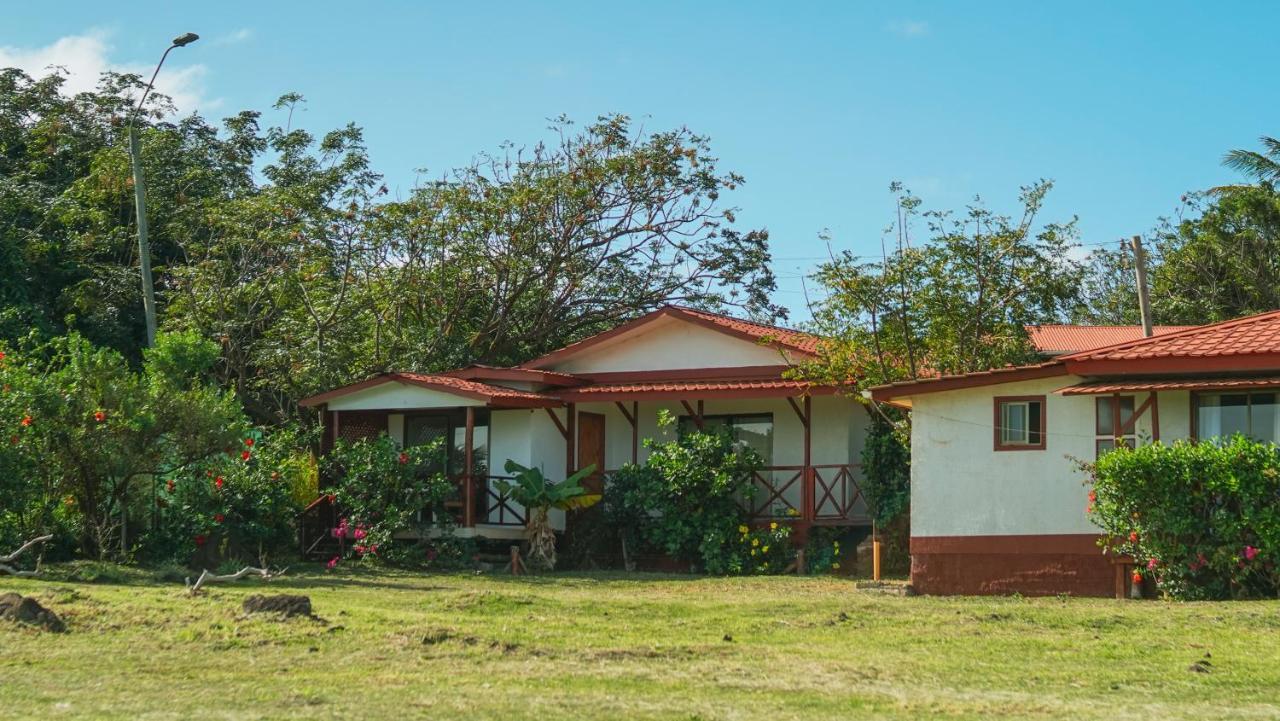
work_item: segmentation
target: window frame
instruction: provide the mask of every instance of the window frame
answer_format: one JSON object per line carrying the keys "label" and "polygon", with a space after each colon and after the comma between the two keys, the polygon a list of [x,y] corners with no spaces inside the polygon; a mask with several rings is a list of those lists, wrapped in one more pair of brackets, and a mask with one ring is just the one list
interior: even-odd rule
{"label": "window frame", "polygon": [[[774,453],[776,449],[776,435],[777,427],[772,410],[759,412],[705,414],[699,417],[703,424],[710,420],[725,420],[725,425],[732,432],[735,420],[767,420],[771,427],[770,448],[770,457],[765,467],[772,467]],[[685,424],[693,425],[693,430],[700,430],[692,415],[685,414],[677,416],[677,433],[685,433]],[[735,443],[739,442],[735,437]]]}
{"label": "window frame", "polygon": [[[1095,459],[1102,455],[1098,447],[1103,443],[1109,442],[1113,445],[1107,452],[1123,445],[1131,449],[1136,448],[1138,443],[1137,424],[1139,406],[1136,395],[1132,394],[1112,394],[1094,396],[1095,422],[1095,437],[1094,441]],[[1110,433],[1100,432],[1098,409],[1102,401],[1107,402],[1112,428]],[[1120,433],[1123,429],[1124,401],[1128,401],[1129,406],[1128,410],[1131,427],[1129,433]],[[1120,407],[1117,412],[1117,401]]]}
{"label": "window frame", "polygon": [[[993,398],[993,450],[998,452],[1007,451],[1042,451],[1046,449],[1047,443],[1047,397],[1043,395],[1024,395],[1022,396],[997,396]],[[1039,403],[1041,407],[1039,429],[1039,444],[1013,444],[1005,443],[1002,438],[1002,406],[1011,403]]]}
{"label": "window frame", "polygon": [[1252,416],[1253,404],[1253,396],[1259,394],[1274,393],[1280,401],[1280,389],[1272,386],[1246,386],[1227,390],[1191,391],[1189,395],[1190,415],[1190,439],[1193,443],[1212,439],[1223,438],[1223,436],[1211,436],[1203,439],[1200,434],[1200,422],[1201,400],[1204,396],[1243,395],[1247,397],[1247,409],[1248,431],[1245,436],[1257,440],[1252,434],[1253,420]]}

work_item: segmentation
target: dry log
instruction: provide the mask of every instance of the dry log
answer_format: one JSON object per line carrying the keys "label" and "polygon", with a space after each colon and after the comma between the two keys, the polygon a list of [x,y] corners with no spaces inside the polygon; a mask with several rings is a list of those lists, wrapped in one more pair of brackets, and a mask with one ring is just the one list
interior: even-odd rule
{"label": "dry log", "polygon": [[249,575],[255,575],[267,581],[285,574],[287,567],[278,571],[273,571],[268,568],[258,568],[246,566],[234,574],[216,575],[205,569],[193,585],[189,577],[185,580],[189,595],[196,595],[204,585],[211,583],[233,582]]}
{"label": "dry log", "polygon": [[53,536],[52,533],[29,540],[14,552],[0,557],[0,573],[6,573],[14,576],[29,577],[38,575],[41,570],[40,565],[40,560],[37,560],[36,568],[31,571],[20,571],[9,565],[11,563],[32,547],[52,540]]}

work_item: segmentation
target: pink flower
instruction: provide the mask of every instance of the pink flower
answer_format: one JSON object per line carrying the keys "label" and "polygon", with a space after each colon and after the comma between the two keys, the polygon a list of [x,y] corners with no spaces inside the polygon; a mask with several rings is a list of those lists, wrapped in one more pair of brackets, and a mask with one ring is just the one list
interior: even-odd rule
{"label": "pink flower", "polygon": [[354,532],[353,537],[357,540],[361,540],[365,538],[367,534],[365,530],[358,528]]}
{"label": "pink flower", "polygon": [[339,556],[335,556],[329,560],[326,565],[327,569],[331,570],[336,567],[339,561]]}
{"label": "pink flower", "polygon": [[1252,560],[1258,555],[1259,549],[1248,545],[1244,547],[1244,556],[1246,560]]}
{"label": "pink flower", "polygon": [[365,546],[361,545],[357,545],[353,547],[357,554],[363,555],[366,550]]}
{"label": "pink flower", "polygon": [[398,459],[400,464],[407,464],[409,461],[409,457],[407,453],[401,452]]}
{"label": "pink flower", "polygon": [[1156,569],[1158,565],[1158,561],[1154,558],[1148,560],[1147,567],[1148,569],[1152,570]]}

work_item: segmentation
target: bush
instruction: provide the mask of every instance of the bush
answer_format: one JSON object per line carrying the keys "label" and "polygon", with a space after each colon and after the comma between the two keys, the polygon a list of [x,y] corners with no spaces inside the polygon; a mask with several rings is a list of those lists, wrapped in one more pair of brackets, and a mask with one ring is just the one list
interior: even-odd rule
{"label": "bush", "polygon": [[291,426],[268,433],[258,430],[251,431],[217,455],[191,467],[158,479],[156,498],[158,522],[145,536],[139,550],[147,560],[190,563],[210,569],[222,563],[245,561],[266,565],[268,559],[290,550],[296,539],[296,519],[302,507],[295,494],[298,477],[307,474],[309,433]]}
{"label": "bush", "polygon": [[1088,508],[1092,518],[1104,530],[1109,550],[1136,558],[1138,578],[1152,577],[1161,590],[1173,597],[1187,599],[1275,596],[1280,588],[1280,448],[1237,436],[1220,443],[1179,441],[1170,446],[1156,443],[1134,449],[1120,448],[1099,458],[1091,467],[1093,475]]}
{"label": "bush", "polygon": [[[651,452],[644,467],[629,466],[614,476],[606,488],[606,513],[617,522],[629,555],[637,551],[631,544],[660,551],[676,558],[701,565],[705,572],[713,574],[739,573],[752,566],[740,561],[740,529],[748,520],[741,503],[754,492],[753,476],[764,464],[757,453],[734,442],[727,429],[717,432],[691,432],[669,442],[644,441]],[[664,428],[673,425],[669,413],[660,417]]]}
{"label": "bush", "polygon": [[905,424],[892,424],[878,414],[872,414],[872,420],[861,456],[864,474],[861,485],[872,517],[879,526],[887,526],[908,511],[910,499],[910,427]]}
{"label": "bush", "polygon": [[[443,474],[444,447],[441,442],[402,449],[386,434],[353,442],[340,441],[323,461],[323,473],[331,480],[335,501],[344,516],[334,532],[353,541],[352,550],[357,558],[378,558],[396,565],[450,567],[465,561],[466,546],[453,540],[453,519],[444,508],[444,503],[457,489]],[[413,539],[397,538],[397,534],[410,535]]]}

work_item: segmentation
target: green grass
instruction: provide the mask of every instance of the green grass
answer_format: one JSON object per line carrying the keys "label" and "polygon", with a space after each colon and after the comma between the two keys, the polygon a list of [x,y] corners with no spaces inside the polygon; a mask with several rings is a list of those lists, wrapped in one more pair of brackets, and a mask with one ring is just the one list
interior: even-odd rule
{"label": "green grass", "polygon": [[[371,572],[292,574],[269,584],[270,591],[308,593],[322,622],[239,617],[242,597],[263,590],[261,581],[245,580],[192,599],[176,584],[134,572],[89,584],[58,568],[65,581],[0,578],[0,590],[33,595],[62,615],[70,631],[54,636],[0,621],[0,706],[4,718],[220,718],[467,719],[576,718],[765,719],[818,718],[989,718],[997,715],[1047,719],[1280,718],[1280,602],[1202,604],[1072,599],[899,597],[858,589],[848,580],[783,577],[742,579],[598,574],[523,578]],[[1191,673],[1186,667],[1211,652],[1212,674]]]}

